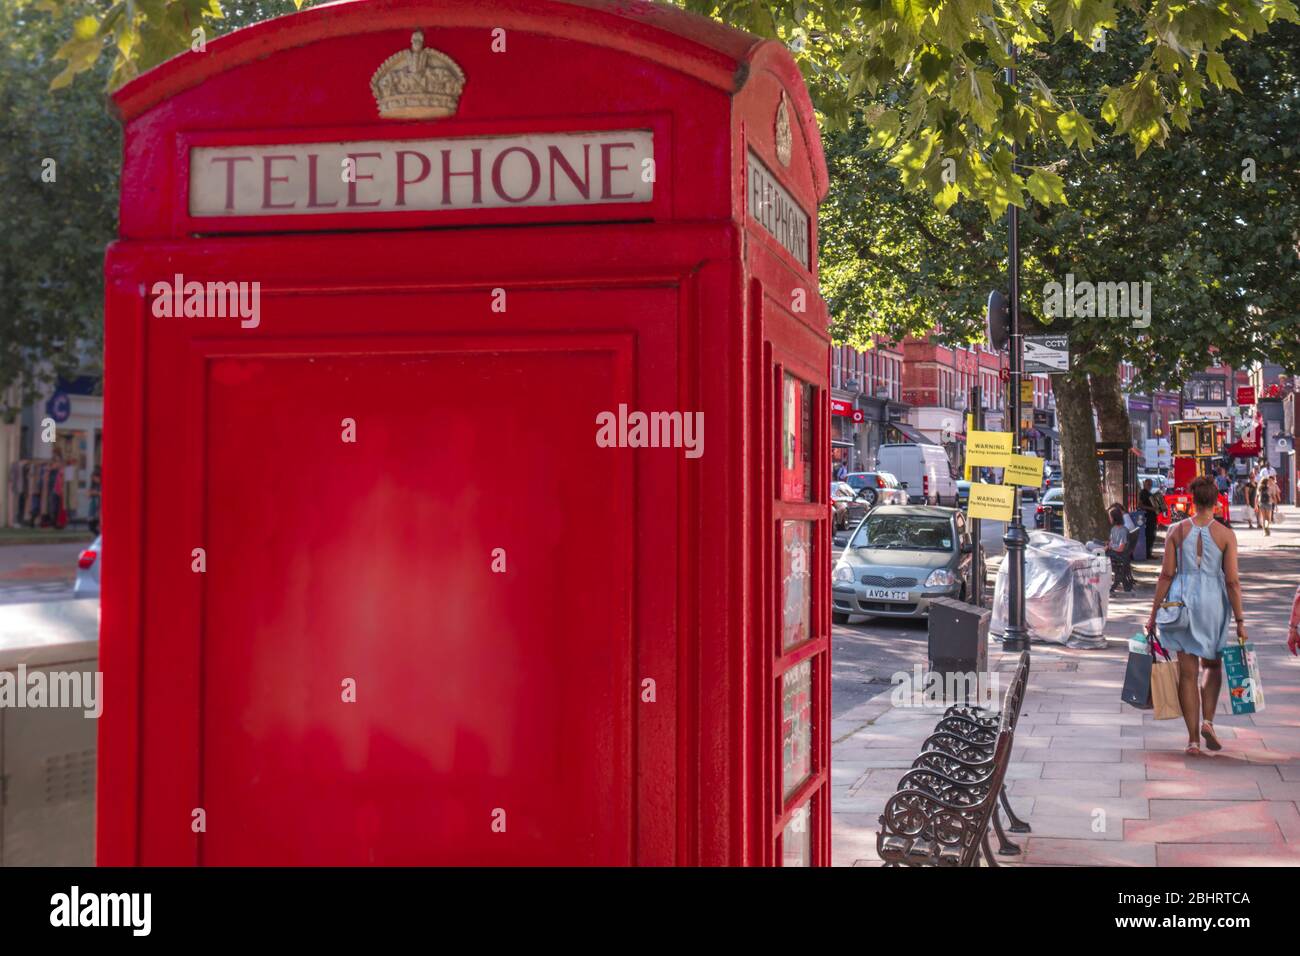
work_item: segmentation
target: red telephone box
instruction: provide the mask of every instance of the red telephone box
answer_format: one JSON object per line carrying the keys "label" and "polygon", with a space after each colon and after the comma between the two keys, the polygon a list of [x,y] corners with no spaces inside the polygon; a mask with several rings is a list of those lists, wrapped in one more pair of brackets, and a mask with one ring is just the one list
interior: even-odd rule
{"label": "red telephone box", "polygon": [[669,8],[612,2],[377,0],[324,6],[241,30],[164,64],[115,94],[125,131],[120,240],[107,253],[107,536],[102,625],[106,704],[99,743],[98,854],[101,864],[763,864],[829,863],[828,333],[816,282],[816,207],[828,184],[810,100],[784,47]]}

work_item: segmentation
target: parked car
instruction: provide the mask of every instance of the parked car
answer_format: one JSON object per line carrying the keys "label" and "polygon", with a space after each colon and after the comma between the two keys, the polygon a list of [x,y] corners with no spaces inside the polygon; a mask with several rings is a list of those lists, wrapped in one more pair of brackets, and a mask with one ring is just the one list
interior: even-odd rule
{"label": "parked car", "polygon": [[967,508],[969,500],[969,490],[971,482],[964,479],[957,480],[957,506],[963,509]]}
{"label": "parked car", "polygon": [[1035,509],[1035,527],[1055,533],[1064,534],[1064,507],[1063,488],[1059,485],[1049,489]]}
{"label": "parked car", "polygon": [[856,493],[851,485],[842,481],[832,481],[830,489],[829,505],[833,531],[839,531],[848,527],[848,512],[849,504],[854,500]]}
{"label": "parked car", "polygon": [[941,446],[928,444],[898,443],[880,445],[877,456],[880,468],[896,476],[901,486],[907,491],[909,503],[957,506],[957,481],[947,454]]}
{"label": "parked car", "polygon": [[73,592],[76,597],[98,597],[100,593],[100,576],[102,541],[102,535],[96,537],[94,541],[89,547],[82,551],[78,558],[78,565]]}
{"label": "parked car", "polygon": [[964,600],[974,591],[971,574],[973,546],[964,513],[953,509],[928,506],[881,506],[870,512],[855,531],[836,564],[832,577],[832,618],[837,623],[847,623],[850,614],[913,618],[926,616],[931,598],[954,597]]}
{"label": "parked car", "polygon": [[881,471],[849,473],[845,480],[869,507],[886,504],[908,504],[908,493],[901,487],[898,479],[892,473]]}
{"label": "parked car", "polygon": [[1045,469],[1044,480],[1044,489],[1060,488],[1062,485],[1062,472],[1059,466],[1051,465]]}

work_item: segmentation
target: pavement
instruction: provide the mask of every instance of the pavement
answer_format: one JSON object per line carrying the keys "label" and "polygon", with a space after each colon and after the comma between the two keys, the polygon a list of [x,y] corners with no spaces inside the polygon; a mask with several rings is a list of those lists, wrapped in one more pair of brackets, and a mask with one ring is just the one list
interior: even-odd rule
{"label": "pavement", "polygon": [[[1004,865],[1199,866],[1300,865],[1300,659],[1287,654],[1285,626],[1300,573],[1300,511],[1287,507],[1282,522],[1267,539],[1260,531],[1238,528],[1247,630],[1259,656],[1266,707],[1256,715],[1231,716],[1224,697],[1214,723],[1225,748],[1219,753],[1185,757],[1186,731],[1181,719],[1160,721],[1119,701],[1130,635],[1140,631],[1148,613],[1158,565],[1151,561],[1137,568],[1137,593],[1112,599],[1106,631],[1107,649],[1077,650],[1049,644],[1033,644],[1031,674],[1007,777],[1009,797],[1017,814],[1031,823],[1033,833],[1012,837],[1024,850],[1019,857],[998,857]],[[832,717],[832,852],[835,865],[879,865],[874,839],[881,810],[944,707],[895,706],[887,690]],[[1007,682],[1018,655],[1005,655],[995,642],[990,645],[989,668]]]}

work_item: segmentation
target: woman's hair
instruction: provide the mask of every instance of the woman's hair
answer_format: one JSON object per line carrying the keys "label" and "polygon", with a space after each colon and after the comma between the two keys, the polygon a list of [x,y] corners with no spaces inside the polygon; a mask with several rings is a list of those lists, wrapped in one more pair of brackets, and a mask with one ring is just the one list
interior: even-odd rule
{"label": "woman's hair", "polygon": [[1124,523],[1124,513],[1122,509],[1117,506],[1113,506],[1110,510],[1110,515],[1113,526],[1122,526]]}
{"label": "woman's hair", "polygon": [[1213,508],[1218,502],[1218,490],[1213,479],[1207,476],[1198,476],[1190,482],[1189,489],[1196,507],[1200,509]]}

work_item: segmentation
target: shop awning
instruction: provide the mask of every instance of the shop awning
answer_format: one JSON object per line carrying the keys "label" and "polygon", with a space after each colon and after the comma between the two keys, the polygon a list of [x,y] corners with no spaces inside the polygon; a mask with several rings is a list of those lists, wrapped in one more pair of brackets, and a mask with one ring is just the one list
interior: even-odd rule
{"label": "shop awning", "polygon": [[889,427],[896,431],[908,442],[919,444],[930,444],[935,445],[939,444],[926,436],[912,425],[901,422],[889,422]]}

